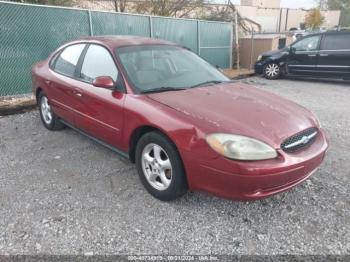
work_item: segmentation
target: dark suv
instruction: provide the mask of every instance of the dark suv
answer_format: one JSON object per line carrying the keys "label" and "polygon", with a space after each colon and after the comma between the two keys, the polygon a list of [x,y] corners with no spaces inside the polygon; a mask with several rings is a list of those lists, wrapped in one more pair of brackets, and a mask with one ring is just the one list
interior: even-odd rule
{"label": "dark suv", "polygon": [[276,79],[282,75],[304,76],[329,77],[345,79],[350,79],[350,31],[331,31],[329,32],[319,33],[306,36],[301,39],[296,41],[289,46],[280,50],[272,51],[264,53],[259,57],[255,65],[255,72],[259,74],[263,74],[266,79]]}

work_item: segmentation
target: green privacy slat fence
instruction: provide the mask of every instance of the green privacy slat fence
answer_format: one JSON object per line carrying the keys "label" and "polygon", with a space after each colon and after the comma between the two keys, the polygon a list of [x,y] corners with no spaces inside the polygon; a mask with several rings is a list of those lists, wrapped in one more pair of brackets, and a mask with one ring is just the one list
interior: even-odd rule
{"label": "green privacy slat fence", "polygon": [[55,8],[35,7],[24,5],[20,5],[0,3],[0,96],[20,94],[31,92],[31,77],[30,73],[32,64],[45,58],[51,52],[61,44],[69,40],[77,38],[83,35],[89,35],[88,13],[84,11]]}
{"label": "green privacy slat fence", "polygon": [[93,33],[95,35],[135,35],[149,37],[150,35],[149,17],[145,16],[137,15],[131,15],[105,12],[91,11],[91,17]]}
{"label": "green privacy slat fence", "polygon": [[168,40],[180,44],[189,48],[194,52],[198,53],[197,35],[197,21],[193,20],[184,20],[168,18],[154,17],[153,16],[152,21],[153,37],[155,38]]}
{"label": "green privacy slat fence", "polygon": [[211,22],[207,21],[201,21],[199,25],[200,50],[199,55],[210,63],[214,65],[218,65],[223,68],[229,68],[232,60],[231,56],[232,54],[232,25],[228,23]]}
{"label": "green privacy slat fence", "polygon": [[30,71],[33,64],[45,58],[54,50],[65,42],[87,35],[137,35],[169,40],[189,48],[214,65],[224,68],[229,68],[232,60],[231,54],[232,38],[232,27],[231,23],[212,22],[196,20],[149,16],[109,12],[32,5],[4,2],[0,1],[0,96],[31,93],[31,78]]}

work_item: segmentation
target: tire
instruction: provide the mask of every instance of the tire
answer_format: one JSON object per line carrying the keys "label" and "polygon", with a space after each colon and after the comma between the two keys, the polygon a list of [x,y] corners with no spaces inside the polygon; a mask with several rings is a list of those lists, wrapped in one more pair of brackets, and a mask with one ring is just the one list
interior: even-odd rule
{"label": "tire", "polygon": [[38,97],[38,101],[39,109],[41,120],[44,126],[49,130],[60,130],[64,128],[65,126],[54,113],[52,109],[49,104],[47,96],[42,92],[41,92]]}
{"label": "tire", "polygon": [[144,186],[149,193],[156,198],[162,201],[169,201],[177,199],[186,193],[188,187],[186,177],[181,158],[174,144],[165,136],[158,132],[150,132],[142,136],[138,142],[136,148],[135,157],[137,170],[141,181]]}
{"label": "tire", "polygon": [[274,80],[279,78],[281,74],[281,68],[278,64],[274,63],[268,63],[270,64],[266,64],[263,69],[263,74],[265,78],[270,80]]}

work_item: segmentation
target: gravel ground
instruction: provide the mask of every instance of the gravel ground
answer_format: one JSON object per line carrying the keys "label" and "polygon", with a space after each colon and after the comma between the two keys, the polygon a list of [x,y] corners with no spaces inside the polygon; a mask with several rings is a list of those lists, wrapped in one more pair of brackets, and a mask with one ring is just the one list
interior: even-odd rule
{"label": "gravel ground", "polygon": [[61,254],[248,254],[350,254],[350,189],[349,185],[350,169],[350,85],[346,83],[285,80],[269,81],[255,77],[243,81],[282,95],[301,104],[310,109],[319,117],[330,138],[330,151],[318,172],[303,184],[289,191],[264,200],[252,202],[235,202],[200,193],[189,193],[179,200],[169,203],[160,202],[149,195],[140,183],[134,166],[111,151],[68,128],[62,131],[50,132],[42,126],[37,111],[0,118],[0,254],[34,254],[38,253]]}

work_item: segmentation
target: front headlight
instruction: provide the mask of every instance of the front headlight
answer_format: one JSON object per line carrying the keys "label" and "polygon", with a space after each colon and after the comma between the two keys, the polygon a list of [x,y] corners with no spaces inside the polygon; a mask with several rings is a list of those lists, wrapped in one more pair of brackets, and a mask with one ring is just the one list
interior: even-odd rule
{"label": "front headlight", "polygon": [[273,148],[261,141],[251,138],[243,136],[237,135],[219,133],[215,133],[206,136],[206,140],[210,147],[221,155],[231,159],[242,160],[261,160],[272,159],[277,157],[277,152]]}
{"label": "front headlight", "polygon": [[257,59],[257,61],[260,61],[262,59],[262,55],[259,55]]}

